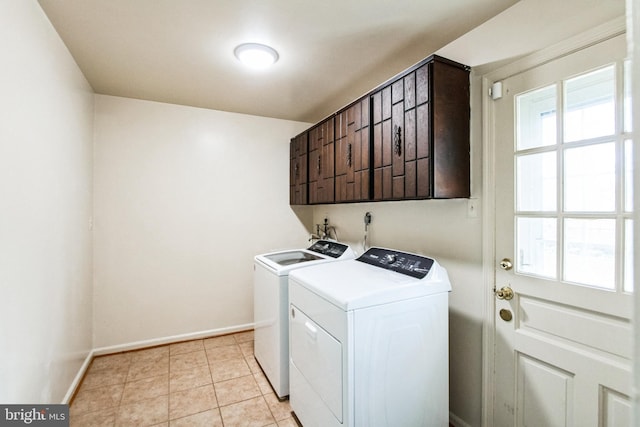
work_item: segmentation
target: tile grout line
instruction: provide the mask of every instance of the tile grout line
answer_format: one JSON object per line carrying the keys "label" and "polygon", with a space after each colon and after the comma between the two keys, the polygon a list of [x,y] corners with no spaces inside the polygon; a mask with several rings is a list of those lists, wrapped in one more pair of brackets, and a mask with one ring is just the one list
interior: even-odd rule
{"label": "tile grout line", "polygon": [[[208,347],[204,345],[204,339],[198,340],[191,340],[183,342],[200,342],[192,348],[173,350],[179,353],[171,353],[171,344],[153,347],[158,348],[167,347],[167,354],[159,360],[163,360],[166,356],[167,364],[167,371],[166,393],[128,403],[132,405],[162,397],[166,398],[166,413],[164,418],[168,424],[175,420],[185,418],[215,409],[224,427],[225,422],[222,418],[222,414],[220,402],[220,397],[213,374],[213,369],[218,360],[210,359],[208,349],[223,347],[232,345],[237,347],[239,351],[239,357],[229,357],[221,359],[221,361],[237,359],[247,368],[247,374],[224,379],[216,382],[231,381],[248,376],[257,389],[257,396],[246,398],[224,405],[225,407],[260,398],[260,402],[267,406],[268,412],[272,421],[268,424],[276,424],[287,419],[278,420],[275,412],[276,408],[272,408],[267,399],[264,388],[259,385],[258,380],[259,375],[265,376],[262,371],[256,372],[251,368],[255,364],[250,360],[255,358],[252,348],[251,339],[233,334],[233,344],[228,344]],[[171,363],[173,357],[185,354],[195,353],[202,351],[206,360],[206,364],[200,365],[194,365],[189,369],[193,370],[199,366],[206,366],[208,370],[208,384],[194,386],[184,390],[177,390],[176,392],[211,386],[216,400],[216,407],[202,410],[192,414],[188,414],[171,419],[171,375],[183,371]],[[129,353],[129,357],[125,360],[126,370],[122,385],[122,389],[118,399],[110,406],[79,414],[83,415],[110,409],[116,413],[111,414],[115,425],[120,418],[122,408],[128,405],[124,403],[125,391],[128,384],[154,377],[155,375],[139,378],[134,377],[139,368],[143,373],[146,367],[158,362],[158,358],[151,357],[139,359],[135,358],[136,351],[145,351],[141,349],[117,354]],[[184,369],[185,373],[190,370]],[[111,385],[99,386],[106,387]]]}
{"label": "tile grout line", "polygon": [[224,420],[222,416],[222,411],[220,410],[220,406],[218,394],[215,385],[211,368],[211,363],[208,356],[206,349],[206,346],[204,346],[204,342],[203,340],[203,345],[205,349],[205,356],[207,360],[208,374],[211,380],[211,385],[213,389],[215,398],[216,398],[216,410],[217,412],[223,427],[224,427]]}

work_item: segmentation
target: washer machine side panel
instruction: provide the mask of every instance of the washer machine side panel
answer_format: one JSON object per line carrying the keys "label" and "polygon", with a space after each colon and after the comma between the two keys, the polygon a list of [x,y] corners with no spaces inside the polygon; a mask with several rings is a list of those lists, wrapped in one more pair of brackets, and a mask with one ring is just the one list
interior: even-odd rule
{"label": "washer machine side panel", "polygon": [[354,311],[354,353],[355,385],[353,405],[356,426],[447,426],[449,421],[448,396],[448,293],[433,295]]}
{"label": "washer machine side panel", "polygon": [[278,396],[283,397],[289,395],[288,346],[288,327],[287,310],[288,300],[287,291],[288,276],[279,275],[259,262],[254,263],[254,355]]}

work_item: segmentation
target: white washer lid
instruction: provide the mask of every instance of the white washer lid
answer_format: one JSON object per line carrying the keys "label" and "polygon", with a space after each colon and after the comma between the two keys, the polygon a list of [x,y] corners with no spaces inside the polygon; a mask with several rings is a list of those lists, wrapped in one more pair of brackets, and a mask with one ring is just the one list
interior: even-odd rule
{"label": "white washer lid", "polygon": [[[305,249],[293,249],[277,251],[254,256],[254,261],[261,264],[274,272],[277,276],[286,276],[292,270],[328,262],[347,260],[355,258],[355,252],[347,245],[336,242],[321,241],[315,243],[312,247],[318,246],[322,249],[333,251],[333,255],[311,250],[311,248]],[[336,246],[339,246],[345,250],[336,257]]]}
{"label": "white washer lid", "polygon": [[346,311],[451,291],[451,285],[446,270],[435,261],[428,274],[422,279],[416,278],[377,267],[355,260],[349,260],[342,262],[322,264],[292,271],[289,276],[289,285],[300,285],[325,299],[340,308]]}
{"label": "white washer lid", "polygon": [[279,276],[286,275],[292,270],[328,262],[336,260],[333,258],[312,252],[305,249],[292,250],[263,254],[255,256],[255,262],[260,263]]}

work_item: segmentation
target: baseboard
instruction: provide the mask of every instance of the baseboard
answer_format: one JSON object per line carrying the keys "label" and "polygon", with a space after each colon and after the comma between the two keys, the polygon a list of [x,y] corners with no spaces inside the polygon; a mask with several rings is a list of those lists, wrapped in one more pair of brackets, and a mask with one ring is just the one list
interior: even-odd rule
{"label": "baseboard", "polygon": [[178,342],[204,338],[250,330],[254,329],[254,323],[239,325],[231,327],[215,329],[184,334],[134,342],[112,346],[100,347],[93,350],[95,356],[134,350],[168,344]]}
{"label": "baseboard", "polygon": [[89,352],[79,370],[71,384],[66,394],[63,399],[62,404],[69,404],[81,382],[94,357],[94,350],[89,351]]}
{"label": "baseboard", "polygon": [[211,337],[245,331],[254,329],[254,323],[247,324],[230,327],[214,329],[196,332],[146,340],[128,343],[112,346],[101,347],[92,349],[88,354],[70,386],[62,402],[64,404],[69,404],[86,373],[94,357],[102,355],[134,350],[179,342]]}
{"label": "baseboard", "polygon": [[454,414],[450,412],[449,415],[450,424],[456,427],[471,427],[470,425],[458,417]]}

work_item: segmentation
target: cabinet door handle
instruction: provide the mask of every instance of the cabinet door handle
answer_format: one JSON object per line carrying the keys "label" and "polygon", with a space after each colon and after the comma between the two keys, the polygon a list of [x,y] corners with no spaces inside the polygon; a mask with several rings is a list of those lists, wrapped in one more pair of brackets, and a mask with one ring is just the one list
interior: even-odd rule
{"label": "cabinet door handle", "polygon": [[322,157],[318,156],[317,167],[317,171],[319,175],[321,172],[321,158]]}
{"label": "cabinet door handle", "polygon": [[297,162],[295,164],[294,171],[294,175],[297,179],[299,176],[299,166]]}
{"label": "cabinet door handle", "polygon": [[394,127],[394,151],[397,156],[401,156],[402,152],[401,127],[396,125]]}
{"label": "cabinet door handle", "polygon": [[352,166],[352,145],[350,142],[347,146],[347,166],[350,167]]}

